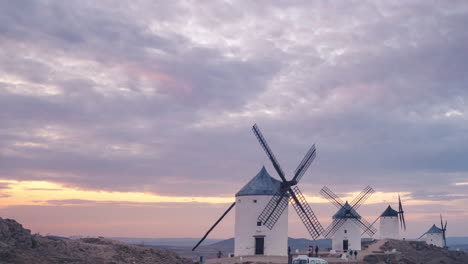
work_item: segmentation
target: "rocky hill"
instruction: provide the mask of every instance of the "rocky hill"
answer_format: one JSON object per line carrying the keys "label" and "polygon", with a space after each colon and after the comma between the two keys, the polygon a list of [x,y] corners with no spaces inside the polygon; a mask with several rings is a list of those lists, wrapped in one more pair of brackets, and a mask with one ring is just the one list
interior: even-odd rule
{"label": "rocky hill", "polygon": [[56,237],[47,237],[36,235],[31,235],[30,231],[14,220],[0,218],[0,263],[5,264],[32,264],[49,264],[62,263],[85,264],[176,264],[187,264],[192,262],[180,257],[175,253],[167,250],[140,246],[129,245],[118,241],[102,238],[63,239]]}
{"label": "rocky hill", "polygon": [[384,252],[391,252],[396,249],[396,253],[382,254],[373,254],[369,255],[364,258],[364,263],[370,263],[374,264],[381,263],[391,263],[414,264],[418,264],[422,263],[427,264],[439,264],[443,263],[458,264],[464,264],[468,263],[468,254],[463,251],[458,251],[450,250],[426,244],[426,242],[416,241],[386,240],[380,248]]}

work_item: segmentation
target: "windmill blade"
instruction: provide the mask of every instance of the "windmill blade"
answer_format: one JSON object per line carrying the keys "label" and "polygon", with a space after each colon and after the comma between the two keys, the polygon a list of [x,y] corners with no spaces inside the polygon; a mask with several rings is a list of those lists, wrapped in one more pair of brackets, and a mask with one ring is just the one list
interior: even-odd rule
{"label": "windmill blade", "polygon": [[402,229],[403,227],[406,232],[406,223],[404,217],[404,212],[401,201],[400,195],[398,195],[399,205],[399,212],[398,210],[400,221],[400,225]]}
{"label": "windmill blade", "polygon": [[320,191],[320,194],[334,205],[338,208],[342,208],[344,204],[344,203],[336,194],[331,191],[328,187],[324,186]]}
{"label": "windmill blade", "polygon": [[369,228],[372,227],[374,227],[372,226],[376,223],[379,218],[380,220],[380,216],[378,216],[370,225],[370,226],[365,229],[361,235],[361,236],[366,233]]}
{"label": "windmill blade", "polygon": [[202,238],[192,249],[193,252],[204,240],[205,240],[208,235],[218,224],[229,212],[234,206],[235,204],[235,202],[230,205],[230,206],[223,214],[215,223],[205,234]]}
{"label": "windmill blade", "polygon": [[344,223],[345,222],[344,218],[339,218],[337,219],[333,219],[332,223],[330,224],[324,232],[323,235],[323,237],[327,238],[331,238],[335,233]]}
{"label": "windmill blade", "polygon": [[442,215],[440,214],[441,228],[442,230],[443,228],[444,225],[443,224]]}
{"label": "windmill blade", "polygon": [[400,215],[401,219],[402,220],[400,220],[403,225],[403,229],[406,231],[406,224],[405,220],[404,215],[402,212]]}
{"label": "windmill blade", "polygon": [[368,234],[371,237],[378,231],[367,221],[363,218],[361,216],[361,219],[357,218],[351,218],[354,222],[360,226],[362,230],[366,230],[364,232]]}
{"label": "windmill blade", "polygon": [[258,221],[271,230],[274,226],[282,214],[285,209],[288,205],[289,198],[287,194],[287,190],[280,189],[270,200],[258,218]]}
{"label": "windmill blade", "polygon": [[311,163],[312,163],[316,156],[316,150],[315,143],[309,150],[306,154],[303,159],[298,166],[295,171],[294,178],[293,176],[292,182],[296,184],[298,183],[304,174],[307,170]]}
{"label": "windmill blade", "polygon": [[263,148],[267,155],[271,161],[275,169],[279,175],[283,182],[287,182],[285,175],[272,151],[268,145],[265,139],[257,125],[258,124],[255,124],[252,129],[259,142]]}
{"label": "windmill blade", "polygon": [[403,210],[400,196],[398,193],[399,207],[399,212],[403,213]]}
{"label": "windmill blade", "polygon": [[375,191],[369,186],[368,186],[354,199],[353,200],[350,205],[351,205],[352,209],[356,210],[372,195]]}
{"label": "windmill blade", "polygon": [[291,196],[291,202],[294,208],[311,236],[314,240],[320,236],[324,232],[323,228],[300,190],[297,185],[289,188],[289,192]]}
{"label": "windmill blade", "polygon": [[445,221],[445,224],[443,230],[444,247],[447,247],[446,236],[446,231],[447,221]]}

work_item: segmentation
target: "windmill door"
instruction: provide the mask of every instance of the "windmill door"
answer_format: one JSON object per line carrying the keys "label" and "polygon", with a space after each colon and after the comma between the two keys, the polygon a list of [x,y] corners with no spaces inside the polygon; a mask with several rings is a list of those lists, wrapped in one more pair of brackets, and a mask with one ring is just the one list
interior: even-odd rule
{"label": "windmill door", "polygon": [[347,251],[348,249],[348,240],[343,240],[343,251]]}
{"label": "windmill door", "polygon": [[263,255],[264,253],[264,237],[255,237],[255,255]]}

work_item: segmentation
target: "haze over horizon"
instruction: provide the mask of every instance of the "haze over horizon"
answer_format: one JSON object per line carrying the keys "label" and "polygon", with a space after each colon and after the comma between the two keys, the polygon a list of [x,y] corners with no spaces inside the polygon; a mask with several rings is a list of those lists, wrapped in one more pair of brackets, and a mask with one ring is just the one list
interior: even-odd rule
{"label": "haze over horizon", "polygon": [[[345,199],[350,199],[369,184],[377,191],[358,211],[371,223],[390,203],[396,210],[398,193],[402,196],[408,227],[404,237],[416,238],[439,222],[439,213],[448,221],[447,236],[468,236],[468,139],[468,3],[464,1],[238,1],[89,1],[17,0],[0,2],[0,175],[0,217],[15,219],[34,232],[58,235],[99,235],[113,237],[201,237],[233,201],[233,197],[264,165],[273,177],[279,178],[251,131],[252,124],[258,124],[289,178],[312,143],[317,144],[317,157],[300,182],[300,187],[325,228],[336,208],[318,194],[325,184]],[[209,238],[229,238],[234,234],[234,211],[212,233]],[[308,237],[307,232],[294,211],[290,210],[289,237]]]}

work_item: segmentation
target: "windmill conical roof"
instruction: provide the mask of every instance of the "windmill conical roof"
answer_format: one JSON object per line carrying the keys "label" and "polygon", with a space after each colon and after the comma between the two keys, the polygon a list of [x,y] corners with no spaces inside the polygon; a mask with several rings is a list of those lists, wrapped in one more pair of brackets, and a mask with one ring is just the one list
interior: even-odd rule
{"label": "windmill conical roof", "polygon": [[237,192],[235,196],[240,196],[263,195],[273,195],[277,193],[281,186],[281,182],[277,180],[270,176],[270,175],[267,171],[264,166],[263,166],[259,173],[253,178],[238,192]]}
{"label": "windmill conical roof", "polygon": [[443,231],[434,224],[426,233],[443,233]]}
{"label": "windmill conical roof", "polygon": [[398,215],[398,211],[395,210],[389,205],[385,211],[381,214],[381,217],[397,217]]}
{"label": "windmill conical roof", "polygon": [[333,215],[333,219],[348,218],[356,218],[360,219],[362,217],[353,209],[352,208],[346,200],[346,203]]}

